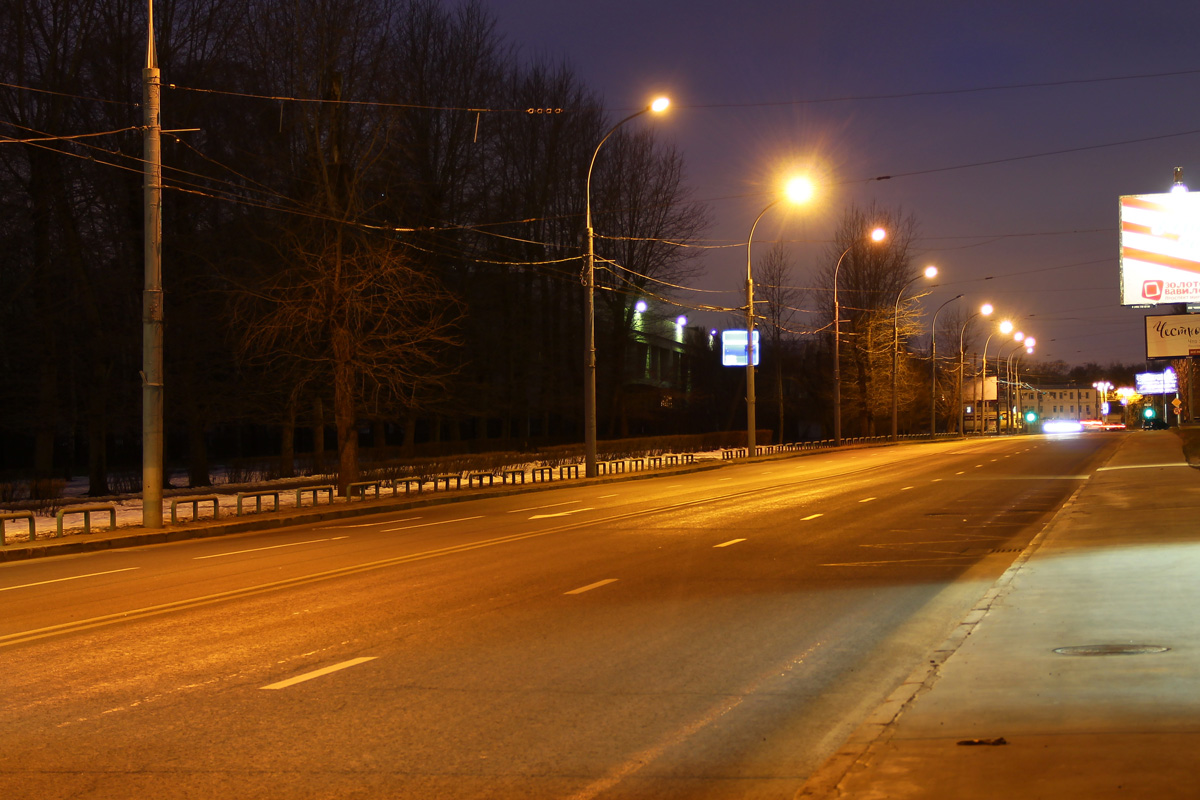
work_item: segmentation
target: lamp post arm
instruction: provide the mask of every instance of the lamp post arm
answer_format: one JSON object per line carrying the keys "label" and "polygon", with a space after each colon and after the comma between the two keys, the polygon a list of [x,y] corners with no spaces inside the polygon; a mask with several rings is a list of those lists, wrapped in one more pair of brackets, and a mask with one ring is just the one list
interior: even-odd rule
{"label": "lamp post arm", "polygon": [[591,203],[590,205],[592,175],[599,152],[608,139],[621,127],[628,122],[650,111],[652,109],[648,106],[621,120],[611,127],[597,145],[593,153],[588,169],[585,189],[587,202],[586,207],[586,225],[589,231],[592,227],[591,218]]}

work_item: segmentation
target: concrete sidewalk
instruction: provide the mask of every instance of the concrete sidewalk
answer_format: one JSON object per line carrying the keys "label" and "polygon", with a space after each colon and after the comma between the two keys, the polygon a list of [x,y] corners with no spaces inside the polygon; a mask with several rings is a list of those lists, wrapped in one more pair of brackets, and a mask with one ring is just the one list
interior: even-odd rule
{"label": "concrete sidewalk", "polygon": [[942,800],[1012,798],[1200,798],[1200,473],[1185,464],[1180,440],[1173,432],[1129,432],[1113,457],[1086,482],[987,594],[939,652],[904,684],[801,789],[800,798],[936,798]]}

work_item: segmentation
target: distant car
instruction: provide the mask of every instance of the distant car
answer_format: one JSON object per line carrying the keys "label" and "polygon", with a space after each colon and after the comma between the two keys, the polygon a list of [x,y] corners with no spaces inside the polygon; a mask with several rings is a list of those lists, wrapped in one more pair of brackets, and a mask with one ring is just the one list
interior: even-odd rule
{"label": "distant car", "polygon": [[1164,420],[1157,418],[1145,419],[1142,426],[1143,430],[1169,430],[1169,425]]}

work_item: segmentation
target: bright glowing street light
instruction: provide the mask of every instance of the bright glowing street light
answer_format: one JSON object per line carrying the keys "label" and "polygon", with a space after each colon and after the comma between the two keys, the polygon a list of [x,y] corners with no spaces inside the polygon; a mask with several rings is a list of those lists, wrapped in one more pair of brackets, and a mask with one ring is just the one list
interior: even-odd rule
{"label": "bright glowing street light", "polygon": [[[855,241],[840,254],[835,266],[833,277],[833,316],[834,328],[833,369],[834,399],[834,438],[836,447],[842,445],[841,426],[840,357],[840,306],[838,300],[838,274],[843,258],[859,243]],[[887,233],[883,227],[875,227],[868,235],[870,242],[879,243],[886,239]]]}
{"label": "bright glowing street light", "polygon": [[661,113],[669,106],[669,98],[659,97],[648,106],[626,117],[614,125],[601,139],[594,150],[588,169],[585,187],[586,234],[587,240],[585,316],[585,389],[584,393],[585,475],[593,478],[597,473],[596,365],[595,350],[595,277],[594,230],[592,222],[591,197],[592,176],[597,157],[604,143],[624,124],[648,112]]}
{"label": "bright glowing street light", "polygon": [[926,267],[922,274],[911,279],[901,288],[897,295],[894,309],[893,332],[893,356],[891,380],[891,438],[893,442],[898,441],[898,358],[899,350],[898,327],[898,314],[900,301],[904,291],[913,283],[921,278],[932,279],[937,276],[938,270],[936,266],[931,265]]}
{"label": "bright glowing street light", "polygon": [[746,317],[747,346],[746,386],[747,422],[747,456],[752,457],[756,456],[757,442],[755,380],[753,335],[755,326],[751,249],[754,232],[759,222],[768,211],[780,202],[786,200],[794,204],[804,203],[811,199],[815,190],[811,181],[805,177],[795,177],[788,181],[782,194],[770,203],[759,213],[751,227],[747,242],[747,252],[746,287],[747,294]]}

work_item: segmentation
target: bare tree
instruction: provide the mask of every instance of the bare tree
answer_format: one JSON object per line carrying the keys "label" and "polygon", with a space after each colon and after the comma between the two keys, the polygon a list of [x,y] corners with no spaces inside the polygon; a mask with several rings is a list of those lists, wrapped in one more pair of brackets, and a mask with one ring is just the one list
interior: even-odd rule
{"label": "bare tree", "polygon": [[609,332],[609,347],[596,358],[609,393],[609,435],[626,435],[623,371],[635,313],[633,304],[639,294],[670,295],[674,286],[698,275],[697,250],[679,246],[699,238],[710,223],[706,206],[692,200],[685,183],[683,158],[672,144],[661,142],[651,128],[629,133],[620,129],[601,151],[593,181],[593,218],[597,236],[597,288]]}
{"label": "bare tree", "polygon": [[804,302],[806,291],[791,285],[791,256],[786,244],[776,241],[758,262],[756,285],[766,301],[761,307],[772,355],[777,413],[777,435],[779,443],[783,443],[785,434],[784,350],[786,342],[795,331],[795,319],[799,306]]}

